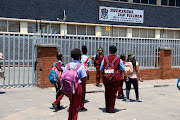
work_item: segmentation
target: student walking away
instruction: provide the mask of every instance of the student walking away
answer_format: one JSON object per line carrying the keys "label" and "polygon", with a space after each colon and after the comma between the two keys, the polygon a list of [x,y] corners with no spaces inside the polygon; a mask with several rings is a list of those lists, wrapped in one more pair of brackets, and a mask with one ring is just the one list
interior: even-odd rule
{"label": "student walking away", "polygon": [[100,84],[100,66],[102,61],[104,57],[103,53],[103,49],[101,47],[98,49],[98,53],[95,53],[97,54],[90,58],[94,61],[94,65],[96,68],[96,86],[98,87],[102,87]]}
{"label": "student walking away", "polygon": [[82,96],[82,87],[86,82],[86,78],[87,76],[86,71],[84,65],[83,65],[79,62],[81,59],[81,53],[80,49],[76,49],[78,48],[75,49],[71,51],[71,56],[74,60],[66,65],[64,70],[60,81],[61,87],[62,90],[64,94],[66,94],[69,98],[70,102],[69,111],[69,116],[68,120],[77,120],[78,113],[80,104],[81,104]]}
{"label": "student walking away", "polygon": [[[86,55],[87,53],[87,47],[86,46],[82,46],[82,53],[83,53],[81,57],[81,62],[85,67],[85,68],[87,75],[87,80],[89,80],[89,72],[88,68],[90,64],[90,58]],[[86,83],[82,85],[82,98],[79,110],[79,112],[87,111],[87,110],[84,106],[85,101],[86,87]]]}
{"label": "student walking away", "polygon": [[[63,71],[65,66],[64,65],[62,61],[63,61],[63,57],[62,54],[58,53],[57,54],[57,62],[54,62],[52,66],[52,69],[49,75],[53,72],[55,71],[55,75],[56,73],[55,77],[58,77],[54,79],[58,79],[57,80],[57,82],[53,80],[54,81],[50,83],[54,84],[56,91],[56,101],[52,103],[52,105],[55,110],[56,111],[60,110],[62,107],[60,105],[60,101],[64,95],[60,89],[60,83],[59,85],[61,75]],[[53,78],[53,79],[55,78],[54,77],[52,74]],[[51,77],[50,75],[49,78]]]}
{"label": "student walking away", "polygon": [[124,64],[127,66],[126,69],[128,75],[129,81],[126,81],[126,98],[127,96],[126,102],[129,102],[129,95],[131,87],[131,84],[133,84],[135,90],[136,100],[137,102],[141,102],[143,101],[139,98],[138,83],[138,78],[142,83],[143,81],[141,78],[139,68],[138,62],[136,61],[135,56],[133,53],[129,53],[128,56],[127,62]]}
{"label": "student walking away", "polygon": [[[124,99],[123,86],[123,84],[125,80],[125,75],[124,77],[122,76],[122,80],[121,78],[120,83],[118,89],[118,97],[116,98],[120,99]],[[121,53],[120,58],[122,61],[125,66],[126,57],[126,54],[122,54]],[[119,70],[119,71],[121,74],[122,75],[122,71]]]}
{"label": "student walking away", "polygon": [[105,87],[105,100],[106,108],[106,112],[113,113],[115,113],[115,109],[114,109],[116,97],[116,94],[118,89],[119,83],[121,76],[120,72],[117,71],[120,70],[124,73],[127,81],[127,75],[125,71],[124,65],[121,59],[115,55],[117,48],[114,46],[110,46],[109,49],[109,53],[110,55],[104,58],[104,60],[102,61],[100,69],[103,74],[103,83]]}

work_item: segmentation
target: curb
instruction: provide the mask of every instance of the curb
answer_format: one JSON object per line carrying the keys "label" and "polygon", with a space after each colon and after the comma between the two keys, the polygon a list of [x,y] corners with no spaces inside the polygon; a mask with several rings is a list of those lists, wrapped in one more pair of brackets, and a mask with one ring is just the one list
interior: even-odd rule
{"label": "curb", "polygon": [[[151,85],[147,85],[139,86],[139,89],[152,88],[163,87],[176,86],[176,84],[174,83],[170,83],[168,84],[163,84]],[[85,92],[88,93],[95,93],[104,92],[104,90],[94,90],[90,91],[91,90]],[[126,90],[126,88],[122,89],[125,90]],[[132,87],[132,89],[133,89],[133,88]]]}

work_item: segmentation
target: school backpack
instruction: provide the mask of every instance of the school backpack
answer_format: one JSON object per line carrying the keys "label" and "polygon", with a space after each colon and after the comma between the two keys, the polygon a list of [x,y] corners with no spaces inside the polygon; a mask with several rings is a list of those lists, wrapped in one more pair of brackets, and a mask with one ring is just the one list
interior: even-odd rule
{"label": "school backpack", "polygon": [[127,73],[127,75],[133,74],[133,66],[131,62],[125,62],[125,70]]}
{"label": "school backpack", "polygon": [[180,78],[179,77],[177,83],[177,87],[180,91]]}
{"label": "school backpack", "polygon": [[[56,67],[56,63],[57,64],[55,61],[53,64],[53,66],[49,74],[48,75],[49,80],[52,84],[56,84],[56,82],[60,79],[61,75],[62,72]],[[58,62],[59,65],[61,63],[59,62]]]}
{"label": "school backpack", "polygon": [[74,69],[71,69],[70,67],[70,63],[68,63],[67,66],[67,71],[63,73],[61,78],[60,81],[61,88],[59,89],[63,91],[63,93],[67,95],[68,94],[74,94],[76,90],[78,87],[79,77],[78,79],[77,72],[78,68],[82,65],[81,63],[77,64]]}
{"label": "school backpack", "polygon": [[103,74],[104,79],[110,81],[114,81],[115,78],[116,80],[116,74],[117,76],[118,72],[116,68],[118,67],[116,66],[115,65],[116,60],[118,60],[118,57],[115,58],[112,63],[109,63],[109,61],[107,57],[105,57],[106,65],[104,69],[104,76]]}
{"label": "school backpack", "polygon": [[88,67],[87,62],[89,61],[89,57],[88,57],[84,64],[85,70],[88,71]]}

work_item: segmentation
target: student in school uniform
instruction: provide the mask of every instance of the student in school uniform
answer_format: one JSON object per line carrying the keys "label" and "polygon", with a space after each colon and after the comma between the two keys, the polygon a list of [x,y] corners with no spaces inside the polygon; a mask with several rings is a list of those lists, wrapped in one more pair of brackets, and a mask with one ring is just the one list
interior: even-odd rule
{"label": "student in school uniform", "polygon": [[[86,82],[86,78],[87,76],[86,71],[84,65],[81,65],[77,70],[77,74],[79,78],[79,82],[78,87],[75,92],[76,93],[71,95],[73,96],[69,95],[68,95],[70,102],[69,112],[69,116],[68,120],[77,120],[78,113],[80,104],[81,104],[82,96],[82,87]],[[70,64],[70,69],[74,69],[80,62],[81,58],[81,53],[80,49],[76,49],[78,48],[74,49],[71,52],[71,56],[74,60],[68,64]],[[66,72],[67,70],[67,66],[66,64],[64,71],[62,72]]]}
{"label": "student in school uniform", "polygon": [[[123,77],[121,81],[120,79],[120,83],[118,89],[118,94],[117,98],[120,99],[124,99],[123,86],[123,85],[125,78],[122,76]],[[125,66],[126,57],[126,54],[122,54],[121,53],[120,58],[122,61]],[[120,70],[121,74],[123,73],[121,72]]]}
{"label": "student in school uniform", "polygon": [[114,46],[110,46],[109,49],[109,53],[110,55],[104,58],[101,64],[100,70],[103,75],[103,83],[105,87],[105,100],[106,108],[106,112],[111,113],[115,113],[115,107],[114,109],[115,104],[117,89],[118,91],[119,81],[120,81],[119,79],[121,75],[122,74],[115,74],[120,72],[117,71],[120,70],[124,73],[126,80],[128,80],[127,75],[125,71],[124,65],[121,59],[115,55],[117,48]]}
{"label": "student in school uniform", "polygon": [[[60,89],[60,85],[59,82],[60,78],[59,78],[57,83],[55,84],[53,85],[55,85],[56,93],[56,101],[52,103],[52,105],[55,110],[56,111],[60,110],[62,107],[60,105],[60,101],[64,95]],[[61,72],[63,72],[65,66],[62,61],[63,61],[63,55],[59,53],[57,53],[57,61],[55,65],[57,69]]]}
{"label": "student in school uniform", "polygon": [[101,47],[98,49],[98,53],[95,53],[97,54],[90,58],[95,62],[96,72],[96,86],[98,87],[102,87],[100,84],[100,66],[102,61],[104,57],[103,53],[103,49]]}
{"label": "student in school uniform", "polygon": [[[87,75],[87,80],[89,80],[89,72],[88,68],[90,64],[90,58],[86,55],[87,53],[87,48],[84,44],[82,47],[82,51],[81,62],[85,67]],[[82,97],[81,104],[79,110],[79,112],[87,111],[87,110],[84,106],[85,100],[86,88],[86,84],[87,83],[83,84],[82,89]]]}

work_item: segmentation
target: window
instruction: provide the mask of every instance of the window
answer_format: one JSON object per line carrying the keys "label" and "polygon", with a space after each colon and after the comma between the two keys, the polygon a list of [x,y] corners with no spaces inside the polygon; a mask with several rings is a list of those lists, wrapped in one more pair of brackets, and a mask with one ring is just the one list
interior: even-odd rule
{"label": "window", "polygon": [[77,35],[86,35],[86,25],[77,25]]}
{"label": "window", "polygon": [[7,32],[7,21],[3,20],[0,20],[0,31],[3,32]]}
{"label": "window", "polygon": [[50,29],[51,31],[49,23],[41,23],[40,25],[41,33],[51,33],[51,32]]}
{"label": "window", "polygon": [[180,6],[180,0],[161,0],[161,5],[172,6]]}
{"label": "window", "polygon": [[54,34],[60,34],[60,24],[51,24],[51,25],[52,34],[56,33]]}
{"label": "window", "polygon": [[150,4],[156,4],[156,0],[133,0],[133,2],[137,3]]}
{"label": "window", "polygon": [[95,35],[95,26],[87,26],[87,35]]}
{"label": "window", "polygon": [[133,28],[132,31],[132,37],[136,37],[145,38],[155,38],[155,29],[147,29],[137,28]]}
{"label": "window", "polygon": [[164,38],[175,39],[180,39],[180,30],[160,30],[160,38]]}
{"label": "window", "polygon": [[112,0],[115,1],[119,1],[128,2],[128,0]]}
{"label": "window", "polygon": [[34,22],[28,22],[28,33],[36,33],[36,23]]}
{"label": "window", "polygon": [[91,35],[95,36],[95,26],[80,25],[67,25],[67,34],[72,35]]}
{"label": "window", "polygon": [[18,21],[8,21],[8,31],[11,32],[20,32],[20,22]]}
{"label": "window", "polygon": [[74,35],[76,35],[76,25],[67,25],[67,34]]}
{"label": "window", "polygon": [[127,28],[123,28],[113,27],[113,30],[112,27],[102,27],[102,36],[112,36],[113,34],[113,37],[127,37]]}

